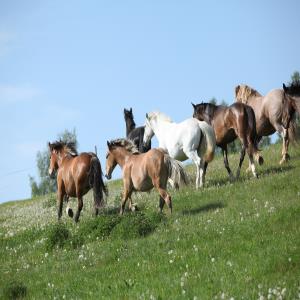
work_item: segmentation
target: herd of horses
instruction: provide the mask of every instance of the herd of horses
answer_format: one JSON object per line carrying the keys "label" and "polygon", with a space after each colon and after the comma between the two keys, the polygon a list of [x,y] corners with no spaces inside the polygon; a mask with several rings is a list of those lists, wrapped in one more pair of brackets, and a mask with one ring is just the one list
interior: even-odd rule
{"label": "herd of horses", "polygon": [[[106,169],[105,177],[109,180],[114,169],[118,164],[122,169],[123,185],[120,214],[123,214],[127,200],[129,200],[129,209],[133,211],[137,208],[132,202],[131,196],[133,191],[148,191],[155,187],[159,194],[159,207],[161,212],[165,203],[172,213],[172,204],[171,197],[167,190],[168,182],[176,188],[183,184],[187,184],[188,179],[184,169],[180,162],[191,159],[196,166],[196,188],[203,187],[208,164],[213,160],[216,146],[222,149],[224,164],[231,180],[239,177],[241,168],[246,152],[249,158],[249,167],[254,177],[258,178],[254,161],[261,165],[264,161],[258,146],[261,138],[277,132],[283,137],[282,157],[280,165],[289,159],[288,150],[289,142],[294,135],[295,127],[295,112],[300,113],[300,81],[287,86],[283,85],[283,89],[274,89],[264,96],[252,88],[246,85],[238,85],[235,89],[236,102],[229,106],[217,105],[209,103],[192,104],[194,111],[192,117],[180,123],[175,123],[167,116],[160,112],[153,112],[146,114],[145,126],[136,127],[133,116],[132,109],[128,110],[124,109],[124,116],[126,124],[126,138],[116,139],[107,142]],[[58,220],[62,215],[63,201],[68,203],[69,197],[78,197],[78,205],[74,219],[77,223],[83,206],[83,197],[89,190],[93,188],[95,215],[98,215],[100,209],[103,205],[104,194],[108,193],[103,177],[100,161],[95,153],[87,152],[78,154],[73,144],[57,141],[49,144],[50,158],[49,175],[53,177],[57,171],[57,186]],[[227,154],[227,145],[237,138],[241,141],[241,150],[239,164],[235,178],[229,166]],[[151,139],[155,135],[159,143],[159,147],[151,150]],[[70,218],[74,216],[72,209],[67,205],[66,211]]]}

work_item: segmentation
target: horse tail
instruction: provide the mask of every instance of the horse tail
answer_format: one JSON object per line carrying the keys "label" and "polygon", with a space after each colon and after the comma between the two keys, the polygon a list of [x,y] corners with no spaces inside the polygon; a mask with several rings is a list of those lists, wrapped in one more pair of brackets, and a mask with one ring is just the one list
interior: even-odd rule
{"label": "horse tail", "polygon": [[177,187],[180,185],[187,185],[188,183],[188,177],[186,172],[184,169],[183,165],[178,161],[170,157],[167,153],[163,151],[164,153],[164,162],[167,167],[168,171],[168,178],[171,182],[173,186]]}
{"label": "horse tail", "polygon": [[297,119],[296,115],[294,115],[290,122],[288,129],[288,135],[289,141],[293,142],[291,143],[299,144],[300,140],[300,127],[298,121],[297,123]]}
{"label": "horse tail", "polygon": [[108,195],[108,191],[106,186],[104,183],[103,179],[103,175],[100,162],[97,156],[93,156],[91,160],[90,179],[90,185],[93,189],[94,200],[95,206],[96,207],[98,208],[102,206],[103,198],[104,198],[103,193],[107,196]]}
{"label": "horse tail", "polygon": [[216,144],[216,139],[213,127],[203,121],[198,121],[199,126],[201,130],[202,136],[201,136],[199,148],[198,152],[200,152],[200,156],[203,157],[206,162],[210,162],[213,161]]}
{"label": "horse tail", "polygon": [[258,147],[258,137],[256,129],[256,122],[255,115],[253,109],[249,106],[247,106],[246,109],[247,125],[249,129],[250,133],[250,135],[248,135],[248,143],[249,151],[254,157],[256,161],[260,166],[264,163],[264,159],[260,153],[261,151]]}

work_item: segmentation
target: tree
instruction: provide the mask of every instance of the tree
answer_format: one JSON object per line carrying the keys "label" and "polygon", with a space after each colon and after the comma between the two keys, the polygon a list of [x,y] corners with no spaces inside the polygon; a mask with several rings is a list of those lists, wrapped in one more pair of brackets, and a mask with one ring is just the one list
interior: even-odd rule
{"label": "tree", "polygon": [[290,84],[299,84],[300,82],[300,73],[297,71],[295,71],[291,76],[291,80]]}
{"label": "tree", "polygon": [[[29,180],[31,189],[31,197],[48,194],[56,191],[56,179],[50,178],[48,174],[49,164],[49,157],[50,153],[47,145],[45,150],[41,151],[38,151],[36,158],[37,165],[39,178],[40,178],[40,182],[38,184],[34,177],[29,176]],[[76,130],[74,128],[72,131],[64,130],[62,133],[58,134],[58,140],[61,140],[65,142],[73,142],[77,149],[78,145],[76,134]]]}

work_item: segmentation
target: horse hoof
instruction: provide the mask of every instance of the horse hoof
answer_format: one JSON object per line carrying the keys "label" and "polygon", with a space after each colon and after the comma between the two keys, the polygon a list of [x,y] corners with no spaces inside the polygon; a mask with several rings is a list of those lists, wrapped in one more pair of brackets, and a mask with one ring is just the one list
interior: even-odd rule
{"label": "horse hoof", "polygon": [[73,218],[74,214],[72,209],[70,208],[68,208],[67,211],[67,215],[71,218]]}

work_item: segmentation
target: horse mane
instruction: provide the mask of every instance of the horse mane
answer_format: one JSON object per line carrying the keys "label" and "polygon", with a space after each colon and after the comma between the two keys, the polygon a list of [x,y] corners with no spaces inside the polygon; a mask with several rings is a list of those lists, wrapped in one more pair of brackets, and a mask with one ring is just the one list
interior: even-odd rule
{"label": "horse mane", "polygon": [[66,142],[59,140],[60,141],[56,141],[53,143],[49,144],[50,149],[58,151],[58,152],[63,151],[70,155],[74,157],[78,155],[78,153],[76,149],[76,146],[74,142]]}
{"label": "horse mane", "polygon": [[152,112],[148,113],[148,119],[151,120],[159,118],[161,120],[172,123],[173,122],[171,118],[163,113],[158,111],[154,112]]}
{"label": "horse mane", "polygon": [[241,102],[247,104],[250,97],[261,97],[262,95],[256,90],[247,85],[243,84],[242,84],[235,87],[235,97],[237,102]]}
{"label": "horse mane", "polygon": [[296,80],[298,81],[293,82],[288,86],[286,87],[287,91],[288,94],[292,96],[300,96],[300,81]]}
{"label": "horse mane", "polygon": [[140,153],[133,141],[132,141],[128,139],[121,138],[119,139],[111,140],[110,143],[111,146],[114,147],[121,147],[133,154],[138,154]]}

